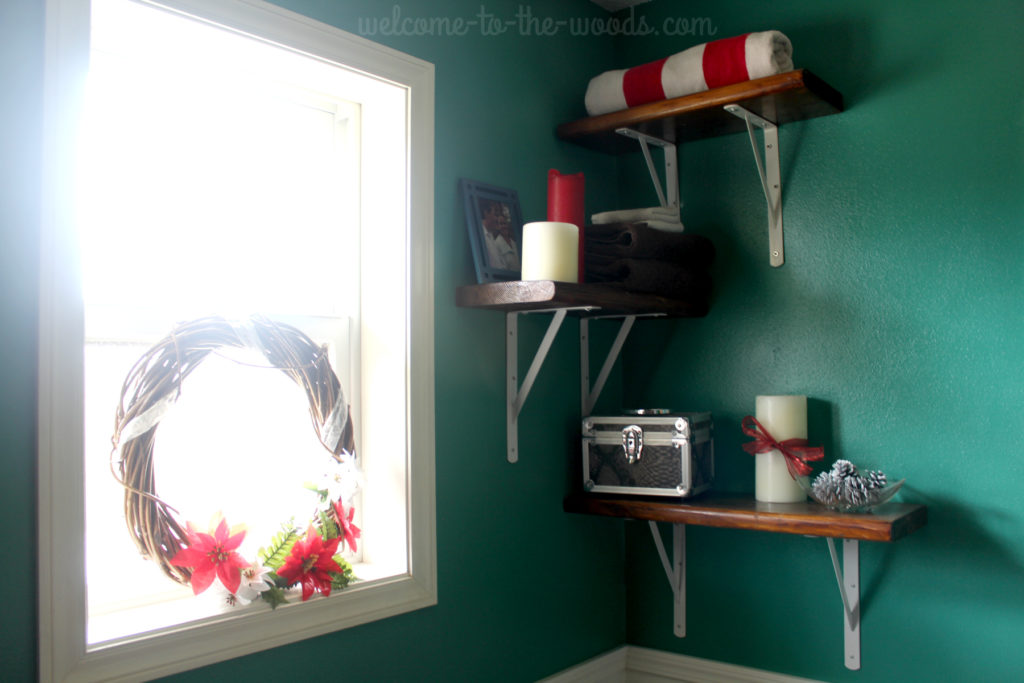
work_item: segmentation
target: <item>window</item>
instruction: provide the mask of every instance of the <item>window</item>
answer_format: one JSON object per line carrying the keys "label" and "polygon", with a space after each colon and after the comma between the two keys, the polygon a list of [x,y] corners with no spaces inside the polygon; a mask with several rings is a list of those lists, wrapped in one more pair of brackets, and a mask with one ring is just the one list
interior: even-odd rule
{"label": "window", "polygon": [[[326,632],[434,603],[432,264],[432,69],[430,65],[270,5],[234,0],[159,3],[122,0],[50,0],[48,44],[52,58],[47,74],[48,188],[54,210],[45,220],[40,368],[41,649],[43,678],[156,676],[272,646]],[[120,512],[122,493],[108,472],[110,418],[126,368],[176,321],[211,314],[237,315],[257,311],[296,326],[327,347],[352,407],[366,487],[357,499],[363,546],[347,555],[361,581],[330,597],[270,610],[259,603],[241,610],[203,601],[137,559]],[[274,449],[301,452],[298,444],[309,439],[309,453],[323,454],[310,431],[301,391],[278,371],[256,371],[214,356],[186,381],[200,383],[161,423],[161,495],[203,520],[210,509],[272,510],[265,520],[247,519],[254,548],[290,507],[283,496],[316,469],[296,456],[276,476],[250,476],[273,469]],[[76,93],[90,52],[89,83],[84,110]],[[86,530],[67,523],[73,509],[86,510]],[[215,455],[243,449],[247,458]],[[196,440],[214,449],[203,455]]]}

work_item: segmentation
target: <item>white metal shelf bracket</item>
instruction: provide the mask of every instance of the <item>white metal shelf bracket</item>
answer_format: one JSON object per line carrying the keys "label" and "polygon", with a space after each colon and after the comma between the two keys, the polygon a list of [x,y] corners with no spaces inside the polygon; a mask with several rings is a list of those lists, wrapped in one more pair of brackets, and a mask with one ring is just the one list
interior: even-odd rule
{"label": "white metal shelf bracket", "polygon": [[686,636],[686,560],[685,525],[680,523],[673,524],[673,559],[670,563],[656,522],[649,519],[649,526],[663,566],[672,589],[674,600],[673,605],[674,633],[676,637],[682,638]]}
{"label": "white metal shelf bracket", "polygon": [[[859,542],[855,539],[843,539],[843,558],[841,566],[833,538],[826,538],[843,605],[844,639],[844,665],[851,670],[859,670],[861,664],[860,631]],[[660,559],[673,593],[673,603],[674,635],[681,638],[686,636],[686,559],[685,524],[679,523],[672,524],[673,532],[673,555],[670,561],[656,521],[649,519],[648,524]]]}
{"label": "white metal shelf bracket", "polygon": [[581,394],[581,413],[584,417],[590,415],[602,391],[614,364],[637,317],[636,315],[628,315],[623,318],[622,323],[596,380],[592,388],[590,382],[589,341],[589,320],[581,317],[580,324]]}
{"label": "white metal shelf bracket", "polygon": [[844,615],[844,663],[847,669],[860,670],[860,605],[859,572],[859,545],[856,539],[843,539],[843,565],[841,570],[835,544],[833,538],[826,538],[843,605]]}
{"label": "white metal shelf bracket", "polygon": [[[658,196],[660,206],[679,208],[680,204],[679,192],[677,147],[674,143],[628,128],[618,128],[615,133],[637,140],[640,144],[655,190]],[[665,176],[665,189],[663,189],[649,149],[651,145],[662,147],[664,154]]]}
{"label": "white metal shelf bracket", "polygon": [[548,353],[555,337],[565,318],[568,309],[557,309],[554,314],[520,387],[518,379],[518,313],[512,312],[506,314],[506,356],[507,394],[507,459],[511,464],[518,461],[518,417],[544,360]]}
{"label": "white metal shelf bracket", "polygon": [[[745,121],[760,179],[767,203],[769,227],[769,241],[770,263],[774,268],[783,265],[785,259],[781,194],[781,184],[778,128],[775,124],[738,105],[732,104],[723,107],[727,111]],[[762,162],[754,132],[754,125],[762,129],[764,140],[764,162]]]}

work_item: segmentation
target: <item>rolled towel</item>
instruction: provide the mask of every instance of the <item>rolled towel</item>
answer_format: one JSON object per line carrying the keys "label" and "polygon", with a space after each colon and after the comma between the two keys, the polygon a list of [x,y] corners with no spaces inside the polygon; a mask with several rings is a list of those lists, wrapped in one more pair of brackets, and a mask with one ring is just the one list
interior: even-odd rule
{"label": "rolled towel", "polygon": [[715,259],[715,246],[706,236],[689,234],[674,234],[652,229],[643,222],[587,226],[584,231],[585,239],[584,250],[586,263],[593,257],[600,263],[616,259],[656,259],[692,267],[708,267]]}
{"label": "rolled towel", "polygon": [[586,264],[586,282],[616,284],[629,291],[650,293],[677,299],[706,300],[710,295],[712,287],[712,279],[707,270],[699,268],[690,268],[676,264],[657,260],[625,259],[592,260],[587,259]]}
{"label": "rolled towel", "polygon": [[793,70],[792,45],[789,39],[778,30],[751,33],[698,45],[660,60],[632,68],[605,72],[591,79],[585,95],[585,106],[589,115],[594,116],[654,101],[677,97],[731,84]]}

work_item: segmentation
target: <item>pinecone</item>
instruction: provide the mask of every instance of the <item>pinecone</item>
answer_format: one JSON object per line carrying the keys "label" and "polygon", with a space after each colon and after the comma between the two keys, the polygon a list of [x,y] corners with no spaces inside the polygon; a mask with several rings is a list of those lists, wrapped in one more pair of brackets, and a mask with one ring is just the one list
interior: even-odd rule
{"label": "pinecone", "polygon": [[887,486],[887,478],[883,471],[877,470],[865,471],[864,475],[860,475],[856,466],[848,460],[836,460],[830,471],[820,473],[814,480],[811,486],[811,493],[815,500],[824,505],[835,509],[846,510],[853,508],[865,509],[877,503],[883,488]]}
{"label": "pinecone", "polygon": [[851,477],[857,476],[857,467],[851,462],[844,459],[836,460],[832,467],[832,475],[840,479],[845,479]]}
{"label": "pinecone", "polygon": [[868,489],[879,489],[885,487],[887,484],[887,478],[884,472],[877,470],[872,470],[867,473],[866,482]]}
{"label": "pinecone", "polygon": [[840,494],[842,490],[842,480],[838,478],[831,472],[821,472],[815,479],[812,485],[812,491],[815,498],[824,505],[837,505],[840,501]]}
{"label": "pinecone", "polygon": [[864,506],[868,501],[868,491],[865,479],[857,475],[847,476],[843,481],[843,490],[841,496],[842,501],[847,505],[856,506]]}

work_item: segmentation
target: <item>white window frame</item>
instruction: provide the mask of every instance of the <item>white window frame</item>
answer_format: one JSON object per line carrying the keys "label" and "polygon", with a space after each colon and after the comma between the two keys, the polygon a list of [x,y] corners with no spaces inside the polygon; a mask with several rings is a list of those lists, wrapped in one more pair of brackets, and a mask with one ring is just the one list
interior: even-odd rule
{"label": "white window frame", "polygon": [[42,681],[147,680],[433,605],[437,603],[434,449],[433,192],[434,69],[431,64],[260,0],[162,0],[158,3],[390,81],[406,89],[409,123],[404,133],[408,140],[406,225],[409,254],[405,277],[408,310],[390,313],[406,316],[407,503],[408,567],[406,574],[354,585],[339,594],[277,611],[252,611],[230,619],[216,618],[101,649],[86,649],[86,594],[84,565],[83,404],[83,370],[84,318],[72,211],[75,135],[89,53],[89,0],[46,0],[46,66],[44,88],[44,212],[40,228],[41,244],[38,385],[39,574],[40,676]]}

